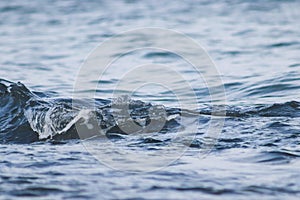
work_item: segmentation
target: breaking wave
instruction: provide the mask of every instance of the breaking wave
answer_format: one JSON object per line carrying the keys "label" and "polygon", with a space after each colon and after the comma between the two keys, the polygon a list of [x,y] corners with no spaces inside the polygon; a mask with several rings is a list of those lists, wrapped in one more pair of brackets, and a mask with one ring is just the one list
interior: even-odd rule
{"label": "breaking wave", "polygon": [[[134,123],[139,129],[132,129],[131,132],[162,132],[160,133],[172,132],[182,126],[180,118],[186,118],[197,115],[212,115],[212,107],[204,104],[200,110],[182,110],[178,108],[168,108],[161,105],[155,105],[137,100],[133,100],[127,97],[122,97],[113,100],[97,99],[83,99],[75,100],[71,98],[56,98],[52,97],[46,93],[32,91],[20,82],[15,83],[0,78],[0,143],[28,143],[50,139],[63,140],[79,138],[78,130],[85,133],[82,137],[87,138],[98,136],[112,137],[129,133],[122,128]],[[226,117],[300,117],[300,103],[296,101],[292,101],[280,104],[241,106],[226,106]],[[154,121],[164,122],[163,128],[155,124],[149,128],[148,124]],[[123,112],[122,106],[128,105],[129,115]],[[164,110],[165,112],[150,114],[158,107],[163,108],[156,111]]]}

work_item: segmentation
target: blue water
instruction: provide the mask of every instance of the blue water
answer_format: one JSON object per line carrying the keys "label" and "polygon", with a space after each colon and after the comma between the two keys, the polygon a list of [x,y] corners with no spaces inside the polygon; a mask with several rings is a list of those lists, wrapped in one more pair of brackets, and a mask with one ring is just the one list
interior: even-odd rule
{"label": "blue water", "polygon": [[[85,1],[16,1],[0,2],[0,193],[0,199],[202,199],[298,199],[300,195],[300,124],[300,62],[299,58],[300,46],[299,1],[243,1],[239,0],[225,1]],[[190,37],[205,49],[215,64],[225,89],[226,102],[212,101],[207,87],[180,57],[173,54],[149,49],[136,52],[116,63],[113,72],[102,80],[92,99],[73,99],[77,76],[85,59],[98,45],[116,34],[141,27],[156,27],[178,31]],[[122,98],[115,100],[110,98],[114,85],[123,73],[120,69],[144,63],[171,64],[180,70],[181,74],[189,80],[198,98],[199,108],[181,109],[173,93],[149,87],[137,93],[130,99]],[[152,122],[149,118],[150,112],[157,104],[166,110],[163,116],[157,115],[157,121],[164,120],[164,127],[158,130],[145,128],[143,132],[136,131],[129,135],[121,127],[133,122],[141,128]],[[212,118],[224,123],[220,133],[213,139],[205,136]],[[78,93],[83,97],[96,89],[91,87],[100,81],[91,73],[86,78],[86,88]],[[127,103],[130,108],[130,120],[116,107]],[[226,113],[217,114],[213,112],[215,104],[220,110],[225,109]],[[147,45],[148,40],[138,40],[140,46]],[[78,126],[86,135],[78,135]],[[127,40],[129,47],[133,46],[134,41]],[[162,38],[176,43],[178,40]]]}

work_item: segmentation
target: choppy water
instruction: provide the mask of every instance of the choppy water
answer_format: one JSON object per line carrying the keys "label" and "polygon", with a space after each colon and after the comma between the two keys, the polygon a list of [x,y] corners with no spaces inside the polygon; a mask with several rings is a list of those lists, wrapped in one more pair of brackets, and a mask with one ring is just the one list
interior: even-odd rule
{"label": "choppy water", "polygon": [[[300,136],[300,99],[300,57],[299,1],[227,1],[149,1],[145,2],[133,1],[13,1],[0,3],[0,135],[0,199],[26,198],[91,199],[256,199],[298,199],[300,195]],[[111,87],[117,80],[111,75],[101,82],[102,88],[96,90],[95,99],[90,104],[91,99],[72,102],[72,92],[81,64],[88,54],[101,42],[120,32],[145,26],[167,28],[182,32],[192,38],[204,47],[214,61],[220,73],[226,92],[226,104],[211,101],[203,81],[194,78],[195,74],[186,68],[182,60],[170,53],[163,53],[150,50],[138,52],[119,62],[125,67],[142,63],[172,64],[181,69],[183,76],[188,77],[198,96],[199,108],[181,110],[173,99],[174,95],[149,89],[150,93],[139,93],[132,99],[121,98],[116,100],[108,99],[112,91]],[[116,108],[128,102],[132,122],[142,127],[149,123],[149,112],[158,105],[166,109],[165,115],[157,115],[158,119],[167,122],[161,130],[146,130],[147,133],[126,135],[118,125],[130,123]],[[215,141],[204,136],[212,118],[214,102],[221,108],[226,108],[226,116],[216,116],[217,120],[225,119],[221,133]],[[83,129],[87,137],[99,136],[81,143],[75,128],[76,124]],[[86,78],[88,86],[99,82],[91,76]],[[89,123],[101,127],[101,131],[87,128]],[[98,157],[90,153],[90,146],[97,152]],[[136,163],[127,159],[134,154]],[[87,89],[81,92],[83,96],[91,91]],[[147,44],[147,40],[140,40],[141,45]],[[201,153],[204,148],[210,148],[206,153]],[[153,160],[158,161],[148,169]],[[120,73],[117,67],[113,74]],[[90,105],[95,105],[96,109],[90,109]],[[145,172],[139,168],[145,166]],[[119,121],[113,116],[119,116]]]}

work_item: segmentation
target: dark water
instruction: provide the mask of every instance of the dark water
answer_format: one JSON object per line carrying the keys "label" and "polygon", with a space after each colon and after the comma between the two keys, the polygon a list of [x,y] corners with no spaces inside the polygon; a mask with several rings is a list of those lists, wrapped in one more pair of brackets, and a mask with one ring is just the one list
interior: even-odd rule
{"label": "dark water", "polygon": [[[228,1],[161,1],[157,2],[121,1],[13,1],[0,3],[0,123],[0,199],[34,198],[67,199],[252,199],[298,199],[300,195],[300,128],[299,124],[300,114],[300,55],[299,1]],[[205,85],[189,70],[181,70],[182,75],[189,77],[199,99],[199,107],[195,109],[181,109],[172,99],[172,94],[153,91],[149,94],[141,93],[130,99],[123,97],[116,100],[108,98],[112,91],[111,87],[117,80],[110,76],[101,82],[103,87],[95,92],[95,99],[72,99],[73,87],[82,62],[97,45],[117,33],[144,26],[167,28],[182,32],[202,45],[214,61],[220,73],[226,91],[226,103],[215,102],[220,109],[226,108],[226,115],[216,116]],[[127,134],[118,126],[130,123],[116,107],[125,103],[129,104],[131,121],[142,127],[150,123],[150,111],[158,105],[166,110],[165,115],[157,115],[157,121],[163,120],[165,124],[160,130],[148,129],[143,133]],[[172,64],[181,69],[187,67],[177,57],[169,53],[142,51],[122,61],[123,66],[146,62]],[[212,117],[225,122],[221,132],[214,140],[204,136]],[[83,142],[78,137],[78,127],[85,133]],[[98,81],[87,76],[87,82],[92,84]],[[89,128],[89,124],[93,125],[99,129]],[[83,96],[89,91],[82,91]]]}

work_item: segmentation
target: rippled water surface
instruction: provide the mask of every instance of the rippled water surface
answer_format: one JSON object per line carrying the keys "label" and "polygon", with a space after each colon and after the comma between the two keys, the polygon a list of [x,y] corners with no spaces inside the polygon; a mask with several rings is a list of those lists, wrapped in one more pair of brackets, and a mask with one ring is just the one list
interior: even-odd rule
{"label": "rippled water surface", "polygon": [[[0,199],[34,198],[41,199],[256,199],[298,199],[300,195],[300,58],[300,46],[299,1],[243,1],[239,0],[225,1],[101,1],[16,1],[0,2],[0,192]],[[92,72],[86,74],[85,83],[87,87],[77,92],[84,97],[93,92],[94,98],[72,100],[77,75],[84,60],[98,45],[116,34],[141,27],[156,27],[174,30],[185,34],[201,45],[207,52],[215,64],[225,88],[226,102],[213,101],[203,79],[199,78],[185,61],[173,53],[154,49],[145,49],[133,52],[113,64],[110,72],[100,81]],[[145,87],[130,98],[123,96],[117,99],[110,98],[115,86],[127,67],[150,63],[170,65],[188,80],[197,96],[198,107],[183,109],[192,97],[186,94],[183,107],[175,99],[176,95],[159,87]],[[148,39],[132,40],[128,38],[128,48],[134,48],[136,43],[142,46],[148,45]],[[142,132],[129,125],[134,134],[127,134],[128,124],[144,127]],[[163,127],[147,128],[148,123],[165,122]],[[211,126],[216,127],[223,124],[220,134],[213,131],[207,136]],[[171,38],[162,38],[162,42],[170,41],[178,45],[179,41]],[[124,105],[128,106],[130,118],[120,109]],[[175,78],[174,83],[179,87],[182,83]],[[213,112],[224,109],[227,113]],[[85,133],[78,136],[78,129]],[[150,119],[151,112],[157,113]],[[169,77],[163,74],[161,79]]]}

